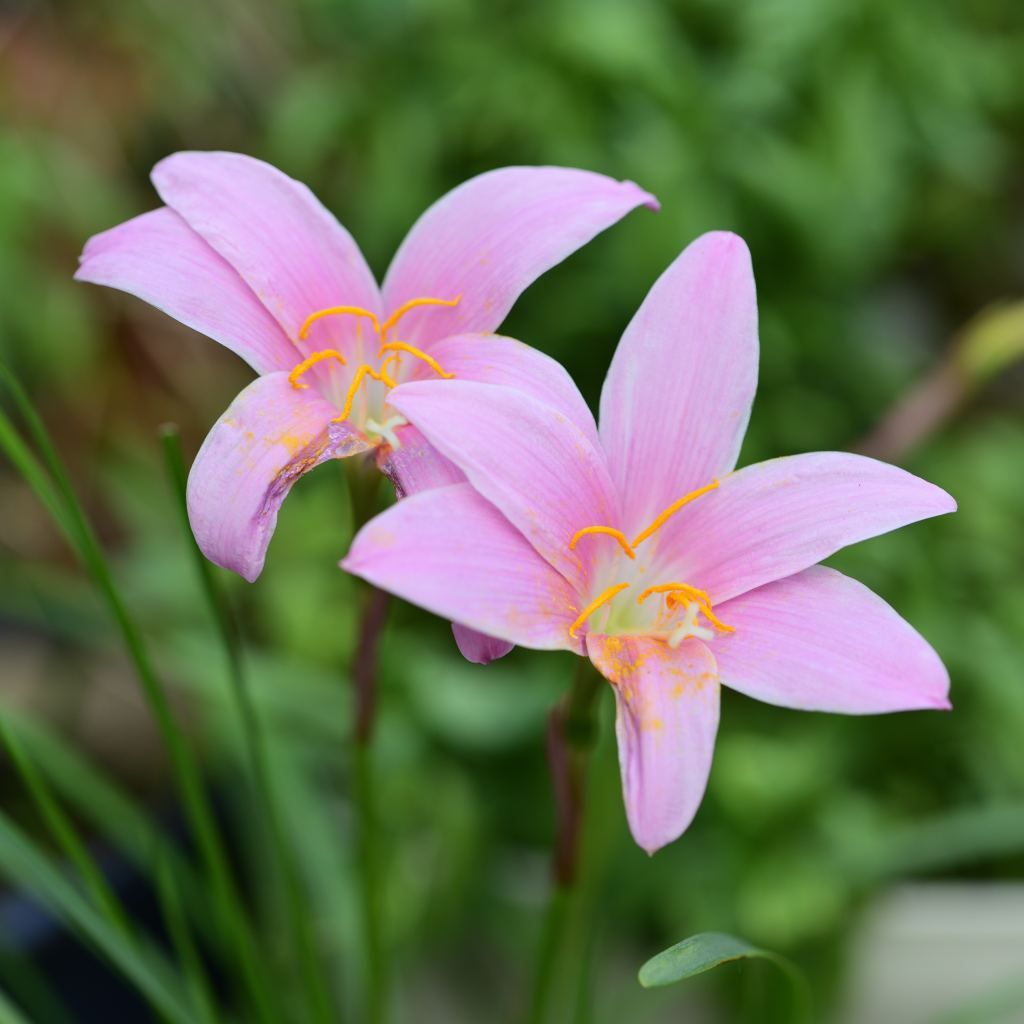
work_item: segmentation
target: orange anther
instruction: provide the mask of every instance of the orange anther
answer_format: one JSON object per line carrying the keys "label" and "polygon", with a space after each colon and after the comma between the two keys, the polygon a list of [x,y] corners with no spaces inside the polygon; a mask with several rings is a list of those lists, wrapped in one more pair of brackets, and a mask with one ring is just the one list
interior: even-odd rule
{"label": "orange anther", "polygon": [[401,305],[381,324],[378,332],[382,339],[386,336],[387,331],[396,325],[403,316],[412,309],[424,306],[431,306],[454,307],[461,301],[461,294],[453,299],[447,300],[429,297],[414,298]]}
{"label": "orange anther", "polygon": [[586,606],[577,618],[570,626],[568,630],[570,637],[576,638],[576,631],[586,620],[590,616],[602,606],[611,600],[620,592],[630,586],[627,581],[608,588]]}
{"label": "orange anther", "polygon": [[632,544],[634,548],[655,533],[665,522],[686,505],[707,493],[715,489],[720,485],[717,479],[709,484],[682,497],[662,511],[652,522],[649,526],[633,539]]}
{"label": "orange anther", "polygon": [[599,525],[582,528],[575,533],[569,544],[570,550],[574,550],[580,538],[586,535],[599,534],[607,535],[615,538],[626,555],[631,559],[635,559],[635,553],[625,536],[621,531],[612,527]]}
{"label": "orange anther", "polygon": [[381,345],[380,352],[390,351],[395,352],[405,352],[421,360],[431,367],[441,378],[450,379],[455,375],[444,370],[433,357],[419,349],[402,342],[386,342]]}
{"label": "orange anther", "polygon": [[322,361],[331,358],[336,359],[344,365],[348,361],[341,353],[333,349],[327,349],[312,354],[296,366],[289,375],[288,379],[290,384],[297,390],[307,389],[309,385],[299,381],[300,377],[310,368]]}

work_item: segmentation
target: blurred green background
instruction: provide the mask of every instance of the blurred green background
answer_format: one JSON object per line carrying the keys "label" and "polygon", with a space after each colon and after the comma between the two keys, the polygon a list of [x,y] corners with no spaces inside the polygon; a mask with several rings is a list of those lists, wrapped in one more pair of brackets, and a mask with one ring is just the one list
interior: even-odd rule
{"label": "blurred green background", "polygon": [[[844,991],[851,939],[871,899],[896,879],[1020,880],[1024,867],[1024,377],[1010,356],[1024,345],[1024,326],[1012,324],[997,370],[975,381],[952,345],[977,311],[1024,294],[1024,9],[1017,0],[901,2],[890,0],[497,0],[257,0],[24,3],[0,3],[0,353],[32,392],[221,787],[251,876],[261,877],[261,823],[235,779],[237,739],[225,714],[225,666],[203,606],[160,455],[159,425],[180,423],[187,457],[250,375],[239,359],[130,298],[70,280],[88,236],[158,204],[146,176],[156,160],[178,149],[233,149],[264,158],[310,186],[354,234],[378,275],[417,214],[468,175],[510,163],[565,163],[635,180],[660,196],[662,213],[637,212],[528,290],[502,329],[561,359],[593,402],[621,331],[657,275],[698,232],[723,227],[742,233],[752,249],[761,307],[762,381],[742,459],[859,445],[922,380],[952,380],[956,396],[919,444],[889,443],[882,453],[950,490],[960,513],[861,545],[832,561],[888,599],[935,644],[952,673],[954,712],[860,719],[782,712],[727,693],[709,795],[692,829],[651,861],[629,842],[607,744],[590,810],[602,836],[593,920],[595,1021],[674,1021],[695,995],[712,1020],[760,1020],[745,989],[758,968],[731,968],[692,989],[640,990],[634,971],[649,955],[697,930],[727,930],[791,955],[812,978],[821,1021]],[[481,1020],[522,998],[546,896],[553,813],[543,750],[544,717],[569,680],[572,660],[520,651],[485,670],[460,662],[445,623],[396,606],[385,634],[377,747],[388,884],[387,926],[399,983],[399,1020]],[[345,476],[332,463],[301,482],[284,508],[263,576],[253,587],[228,578],[305,869],[318,894],[321,934],[343,969],[353,930],[346,667],[353,648],[358,590],[335,566],[350,538]],[[167,800],[163,760],[104,609],[65,544],[10,466],[0,463],[0,676],[4,701],[39,720],[156,809]],[[83,807],[79,816],[116,846],[123,830]],[[22,792],[8,772],[4,806],[24,808]]]}

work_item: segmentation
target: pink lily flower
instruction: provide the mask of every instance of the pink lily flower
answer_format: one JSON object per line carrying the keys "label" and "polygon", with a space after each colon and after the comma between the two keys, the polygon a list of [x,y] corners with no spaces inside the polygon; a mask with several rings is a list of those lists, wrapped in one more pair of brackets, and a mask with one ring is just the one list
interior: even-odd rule
{"label": "pink lily flower", "polygon": [[516,644],[539,649],[566,649],[588,657],[613,686],[625,807],[634,838],[649,854],[679,836],[690,824],[705,791],[719,719],[720,683],[766,702],[794,708],[855,714],[948,707],[948,673],[929,644],[887,604],[863,585],[817,562],[850,544],[956,508],[948,493],[900,469],[859,455],[820,452],[780,458],[734,470],[753,401],[758,356],[756,297],[749,253],[741,238],[713,232],[690,245],[656,283],[623,335],[602,391],[600,433],[579,399],[561,412],[506,387],[465,381],[408,383],[391,394],[390,403],[465,473],[468,480],[406,499],[363,527],[342,567],[438,614]]}
{"label": "pink lily flower", "polygon": [[543,400],[561,402],[575,389],[559,363],[524,345],[492,335],[522,291],[539,276],[640,204],[657,209],[657,200],[634,184],[579,170],[548,167],[512,167],[484,173],[447,194],[422,215],[397,252],[380,289],[353,238],[304,186],[266,163],[241,154],[182,152],[158,162],[151,177],[164,205],[90,239],[75,278],[128,291],[236,352],[260,375],[235,400],[210,432],[191,469],[188,486],[189,513],[195,537],[208,559],[253,581],[260,575],[280,506],[296,479],[321,463],[373,450],[402,495],[463,476],[430,448],[387,401],[391,387],[423,377],[485,381],[517,387]]}

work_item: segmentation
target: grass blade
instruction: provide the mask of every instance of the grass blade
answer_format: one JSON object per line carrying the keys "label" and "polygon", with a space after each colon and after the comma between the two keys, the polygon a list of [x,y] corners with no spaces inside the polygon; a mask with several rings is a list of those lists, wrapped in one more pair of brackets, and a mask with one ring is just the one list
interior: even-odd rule
{"label": "grass blade", "polygon": [[[116,586],[105,557],[45,427],[24,390],[5,365],[0,362],[0,374],[21,413],[50,476],[52,489],[38,479],[38,461],[28,460],[8,418],[0,412],[0,443],[20,471],[33,473],[30,483],[64,530],[72,546],[93,577],[117,625],[169,755],[176,785],[211,883],[225,945],[236,957],[257,1017],[265,1024],[277,1024],[285,1017],[260,958],[229,865],[198,764],[172,714],[166,692],[156,672],[141,633]],[[60,503],[54,504],[52,491],[56,491]]]}
{"label": "grass blade", "polygon": [[82,939],[116,967],[145,997],[160,1014],[173,1024],[196,1024],[196,1018],[177,994],[181,987],[179,977],[151,944],[140,938],[130,939],[110,924],[4,814],[0,811],[0,873],[12,884],[31,894],[39,903],[74,930]]}

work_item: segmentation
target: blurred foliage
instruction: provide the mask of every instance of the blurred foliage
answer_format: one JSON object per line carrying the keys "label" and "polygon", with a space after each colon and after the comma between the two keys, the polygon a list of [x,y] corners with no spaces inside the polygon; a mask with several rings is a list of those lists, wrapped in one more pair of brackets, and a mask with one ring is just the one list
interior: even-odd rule
{"label": "blurred foliage", "polygon": [[[504,330],[561,358],[593,401],[621,330],[655,278],[694,235],[711,227],[738,230],[752,247],[763,318],[761,384],[743,459],[852,445],[941,357],[959,328],[979,310],[1024,291],[1024,8],[1015,0],[735,0],[495,0],[218,0],[66,3],[0,3],[0,352],[29,386],[98,524],[130,602],[203,733],[210,762],[230,779],[238,740],[224,723],[225,674],[162,475],[157,426],[178,421],[190,452],[248,376],[234,357],[133,300],[70,281],[87,236],[158,203],[146,177],[153,162],[175,149],[236,149],[264,158],[309,184],[358,239],[377,273],[426,204],[471,174],[508,163],[565,163],[634,179],[660,196],[662,213],[638,212],[539,282],[521,299]],[[678,991],[642,992],[634,970],[650,954],[694,931],[731,931],[789,954],[811,973],[820,1007],[841,985],[842,951],[862,905],[881,882],[905,874],[1021,877],[1024,847],[1012,825],[1024,792],[1022,642],[1024,635],[1024,424],[1019,367],[999,375],[907,463],[960,499],[959,515],[861,545],[833,561],[893,602],[938,648],[952,673],[955,713],[853,719],[783,712],[728,694],[708,800],[687,836],[650,861],[629,843],[614,788],[593,801],[610,834],[596,942],[599,1020],[671,1020]],[[569,660],[520,651],[485,671],[459,662],[444,624],[396,607],[385,639],[378,755],[388,847],[389,929],[401,958],[402,1007],[431,1006],[439,1019],[481,1020],[497,999],[515,1001],[538,927],[553,815],[543,755],[543,716],[569,678]],[[264,575],[254,587],[226,579],[242,623],[261,709],[274,725],[275,761],[308,876],[317,882],[325,942],[352,942],[345,668],[353,647],[358,588],[334,566],[348,543],[349,513],[342,474],[327,465],[302,482],[284,509]],[[16,699],[120,773],[128,787],[159,789],[161,775],[103,610],[27,489],[0,466],[0,667],[7,700]],[[263,846],[244,792],[227,782],[233,815],[256,873]],[[729,971],[717,1000],[739,1006]]]}

